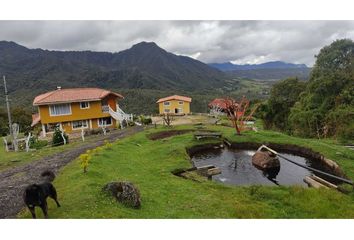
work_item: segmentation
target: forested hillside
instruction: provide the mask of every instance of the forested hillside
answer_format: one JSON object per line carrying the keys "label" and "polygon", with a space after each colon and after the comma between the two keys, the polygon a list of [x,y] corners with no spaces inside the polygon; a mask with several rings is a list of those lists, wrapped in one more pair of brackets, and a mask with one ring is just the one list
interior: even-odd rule
{"label": "forested hillside", "polygon": [[330,45],[322,48],[316,58],[316,62],[311,72],[310,78],[307,83],[301,82],[296,79],[289,79],[274,85],[271,91],[270,98],[267,103],[261,109],[266,127],[279,129],[303,137],[313,137],[322,138],[334,136],[344,142],[354,143],[354,42],[349,39],[342,39],[334,42]]}

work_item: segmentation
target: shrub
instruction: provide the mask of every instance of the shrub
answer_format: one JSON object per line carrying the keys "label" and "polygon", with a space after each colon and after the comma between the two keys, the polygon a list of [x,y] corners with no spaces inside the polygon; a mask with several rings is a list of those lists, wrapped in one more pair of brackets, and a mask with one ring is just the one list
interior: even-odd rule
{"label": "shrub", "polygon": [[[52,142],[52,146],[56,146],[63,145],[64,143],[64,141],[62,137],[61,132],[59,128],[60,127],[56,127],[53,134]],[[69,138],[64,132],[64,137],[66,141],[66,144],[70,143],[69,142]]]}
{"label": "shrub", "polygon": [[142,124],[147,125],[153,124],[152,123],[152,119],[150,118],[144,118],[144,121],[143,119]]}
{"label": "shrub", "polygon": [[34,141],[31,141],[34,138],[31,138],[30,142],[30,148],[37,149],[37,150],[42,148],[48,145],[48,141],[46,140],[42,140],[34,139]]}
{"label": "shrub", "polygon": [[112,149],[113,144],[111,143],[107,140],[103,141],[105,142],[104,148],[106,149],[110,149],[108,150]]}
{"label": "shrub", "polygon": [[135,126],[135,122],[131,121],[128,121],[127,125],[128,123],[128,126],[133,127],[131,126]]}
{"label": "shrub", "polygon": [[88,154],[81,154],[79,157],[80,161],[80,165],[82,169],[83,167],[83,172],[86,173],[87,171],[87,167],[88,169],[89,162],[91,158],[92,157]]}

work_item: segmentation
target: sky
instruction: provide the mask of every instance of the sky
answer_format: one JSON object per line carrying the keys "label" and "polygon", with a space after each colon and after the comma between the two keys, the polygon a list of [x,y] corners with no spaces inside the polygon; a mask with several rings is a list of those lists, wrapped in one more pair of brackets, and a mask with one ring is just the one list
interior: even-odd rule
{"label": "sky", "polygon": [[153,41],[161,47],[170,52],[191,57],[206,63],[212,63],[231,62],[237,64],[257,64],[270,61],[282,61],[294,63],[301,63],[312,66],[315,61],[315,56],[323,46],[328,45],[337,39],[346,38],[354,39],[354,21],[238,21],[140,21],[0,21],[0,40],[13,41],[29,48],[39,48],[51,50],[84,50],[118,52],[124,50],[141,41]]}

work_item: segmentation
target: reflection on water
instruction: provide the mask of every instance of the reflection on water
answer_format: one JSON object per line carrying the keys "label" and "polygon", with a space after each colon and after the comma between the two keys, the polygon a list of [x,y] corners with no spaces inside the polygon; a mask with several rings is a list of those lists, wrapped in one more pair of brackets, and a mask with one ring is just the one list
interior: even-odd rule
{"label": "reflection on water", "polygon": [[[213,176],[213,180],[219,181],[227,184],[242,185],[260,184],[263,185],[297,185],[308,186],[303,181],[304,177],[312,174],[312,172],[306,169],[302,168],[280,158],[280,167],[271,169],[264,171],[256,168],[252,163],[251,159],[255,151],[251,150],[237,150],[224,148],[226,149],[212,149],[195,154],[191,159],[196,167],[207,165],[214,165],[222,170],[222,174]],[[315,166],[310,160],[303,157],[293,155],[284,153],[280,153],[289,159],[308,166]]]}

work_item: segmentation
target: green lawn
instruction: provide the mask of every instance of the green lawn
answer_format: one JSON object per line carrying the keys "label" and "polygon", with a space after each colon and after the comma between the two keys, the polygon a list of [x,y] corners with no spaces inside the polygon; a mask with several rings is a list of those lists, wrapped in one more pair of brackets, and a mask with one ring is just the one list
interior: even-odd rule
{"label": "green lawn", "polygon": [[[6,153],[4,145],[0,145],[0,171],[9,168],[21,165],[32,161],[41,159],[43,157],[52,155],[66,150],[73,149],[78,146],[82,144],[81,138],[76,138],[78,139],[70,140],[70,144],[54,147],[48,146],[38,150],[33,149],[29,152],[22,151],[16,152],[11,151]],[[103,137],[99,135],[94,136],[89,136],[85,138],[85,143],[94,142]]]}
{"label": "green lawn", "polygon": [[[161,127],[157,129],[150,129],[114,143],[112,149],[104,150],[92,158],[86,174],[83,173],[78,160],[73,161],[64,168],[54,182],[57,189],[62,208],[57,208],[52,200],[48,200],[50,218],[354,218],[354,194],[346,195],[333,190],[304,188],[295,186],[291,187],[277,187],[255,186],[245,187],[227,186],[216,182],[206,181],[200,183],[174,176],[171,171],[178,168],[186,168],[192,166],[185,151],[186,147],[202,143],[193,139],[192,133],[177,136],[166,139],[155,141],[148,140],[146,135],[152,132],[166,130]],[[216,126],[208,127],[223,132],[225,136],[233,141],[246,141],[292,143],[310,147],[321,152],[332,159],[338,161],[348,175],[354,178],[354,153],[350,150],[335,145],[331,142],[295,138],[282,134],[269,131],[256,132],[248,132],[241,136],[235,136],[233,128]],[[102,193],[101,189],[107,182],[125,180],[130,181],[137,185],[141,192],[142,208],[138,210],[125,207],[117,202],[112,198]],[[28,210],[24,210],[18,217],[27,218],[31,217]],[[180,126],[175,128],[192,128],[194,126]],[[42,217],[41,211],[37,208],[37,213]]]}

